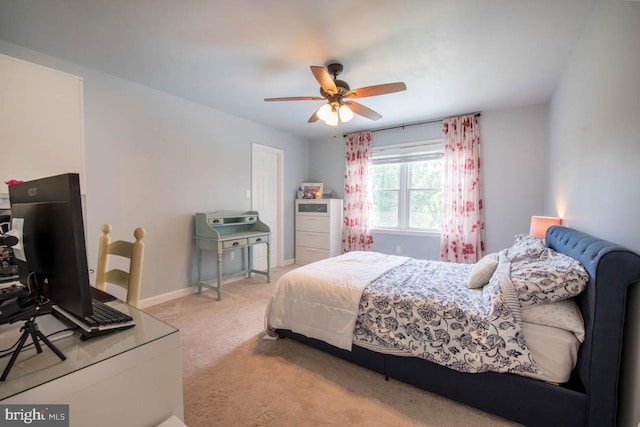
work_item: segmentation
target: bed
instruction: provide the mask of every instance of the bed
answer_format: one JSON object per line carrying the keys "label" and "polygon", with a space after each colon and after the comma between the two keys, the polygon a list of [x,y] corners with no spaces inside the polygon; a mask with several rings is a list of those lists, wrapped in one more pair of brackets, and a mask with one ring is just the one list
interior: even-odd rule
{"label": "bed", "polygon": [[[460,366],[457,360],[451,366],[420,353],[408,354],[405,347],[394,354],[394,343],[387,342],[387,349],[367,344],[367,334],[357,333],[367,318],[363,316],[372,305],[359,300],[365,294],[354,292],[350,286],[327,290],[327,295],[340,303],[336,308],[323,308],[317,312],[317,295],[303,293],[291,300],[283,301],[278,298],[279,281],[266,311],[265,320],[268,333],[289,337],[371,369],[384,375],[478,408],[530,426],[560,425],[565,426],[616,426],[619,381],[626,305],[628,289],[640,281],[640,256],[632,251],[582,232],[562,226],[554,226],[547,231],[546,246],[556,252],[579,262],[587,276],[582,288],[567,287],[577,294],[561,300],[571,301],[582,321],[582,335],[579,343],[570,343],[575,349],[568,372],[559,374],[560,381],[550,380],[535,370],[547,349],[536,354],[523,347],[519,350],[520,336],[533,338],[536,334],[544,336],[544,331],[533,331],[509,293],[494,294],[494,288],[488,284],[479,290],[485,295],[478,300],[498,300],[498,322],[493,335],[489,333],[490,343],[499,342],[504,352],[494,363],[468,364]],[[337,283],[379,283],[380,271],[395,272],[398,265],[409,261],[395,257],[382,257],[373,260],[379,269],[358,267],[328,272],[325,265],[319,264],[323,277],[330,276]],[[462,343],[465,339],[440,331],[435,338],[445,341],[455,355],[462,346],[450,342]],[[306,315],[309,321],[292,325],[278,320],[278,312]],[[320,327],[314,322],[312,311],[329,322]],[[349,308],[357,298],[357,317],[342,304],[346,301]],[[517,363],[500,365],[507,352]],[[489,283],[493,283],[501,268],[499,263]],[[442,359],[451,358],[451,354],[441,350]],[[508,333],[503,339],[497,329],[505,329]],[[522,306],[522,293],[516,292]],[[314,272],[312,266],[303,270]],[[511,340],[513,345],[509,347],[505,342]],[[543,364],[545,372],[552,369]],[[548,306],[556,303],[550,300]]]}

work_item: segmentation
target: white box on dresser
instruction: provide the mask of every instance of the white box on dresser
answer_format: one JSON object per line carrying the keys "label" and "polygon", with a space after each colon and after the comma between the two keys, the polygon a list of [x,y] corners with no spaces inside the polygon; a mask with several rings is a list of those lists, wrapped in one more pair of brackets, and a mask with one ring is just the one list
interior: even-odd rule
{"label": "white box on dresser", "polygon": [[296,235],[295,258],[297,264],[305,264],[338,255],[342,252],[343,199],[297,199],[295,203],[296,221]]}

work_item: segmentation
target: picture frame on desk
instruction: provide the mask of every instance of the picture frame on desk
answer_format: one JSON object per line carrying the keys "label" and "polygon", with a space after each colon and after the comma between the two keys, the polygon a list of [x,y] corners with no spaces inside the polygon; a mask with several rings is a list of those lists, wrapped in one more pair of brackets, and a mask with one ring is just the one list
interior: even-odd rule
{"label": "picture frame on desk", "polygon": [[312,183],[308,182],[306,183],[301,183],[301,186],[303,194],[303,199],[321,199],[323,195],[323,187],[324,189],[323,183]]}

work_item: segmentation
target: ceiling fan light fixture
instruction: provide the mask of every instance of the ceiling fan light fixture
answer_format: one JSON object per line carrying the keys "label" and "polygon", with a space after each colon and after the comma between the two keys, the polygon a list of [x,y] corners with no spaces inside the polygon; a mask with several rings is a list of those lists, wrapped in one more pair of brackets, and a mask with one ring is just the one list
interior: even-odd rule
{"label": "ceiling fan light fixture", "polygon": [[340,121],[344,123],[349,122],[354,116],[354,114],[350,108],[346,104],[342,104],[339,108],[339,113]]}
{"label": "ceiling fan light fixture", "polygon": [[316,114],[321,120],[325,121],[329,118],[331,114],[333,109],[331,104],[327,103],[328,104],[325,104],[319,108]]}
{"label": "ceiling fan light fixture", "polygon": [[325,124],[329,126],[337,126],[339,121],[338,113],[336,112],[335,108],[332,107],[330,113],[326,119],[324,119]]}

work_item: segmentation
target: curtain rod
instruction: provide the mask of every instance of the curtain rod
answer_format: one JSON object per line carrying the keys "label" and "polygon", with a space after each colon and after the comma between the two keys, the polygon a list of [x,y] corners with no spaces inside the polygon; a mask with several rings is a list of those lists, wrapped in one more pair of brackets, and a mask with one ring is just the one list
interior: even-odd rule
{"label": "curtain rod", "polygon": [[[449,116],[437,119],[433,119],[425,121],[413,123],[394,126],[384,128],[380,128],[367,131],[371,132],[377,132],[395,129],[401,128],[403,129],[406,127],[426,124],[440,122],[450,118],[463,116],[470,115],[474,115],[477,117],[481,117],[481,112],[474,112],[472,113],[464,114],[460,114],[453,116]],[[348,135],[362,132],[366,132],[366,130],[354,132],[343,134],[343,138],[348,136]]]}

